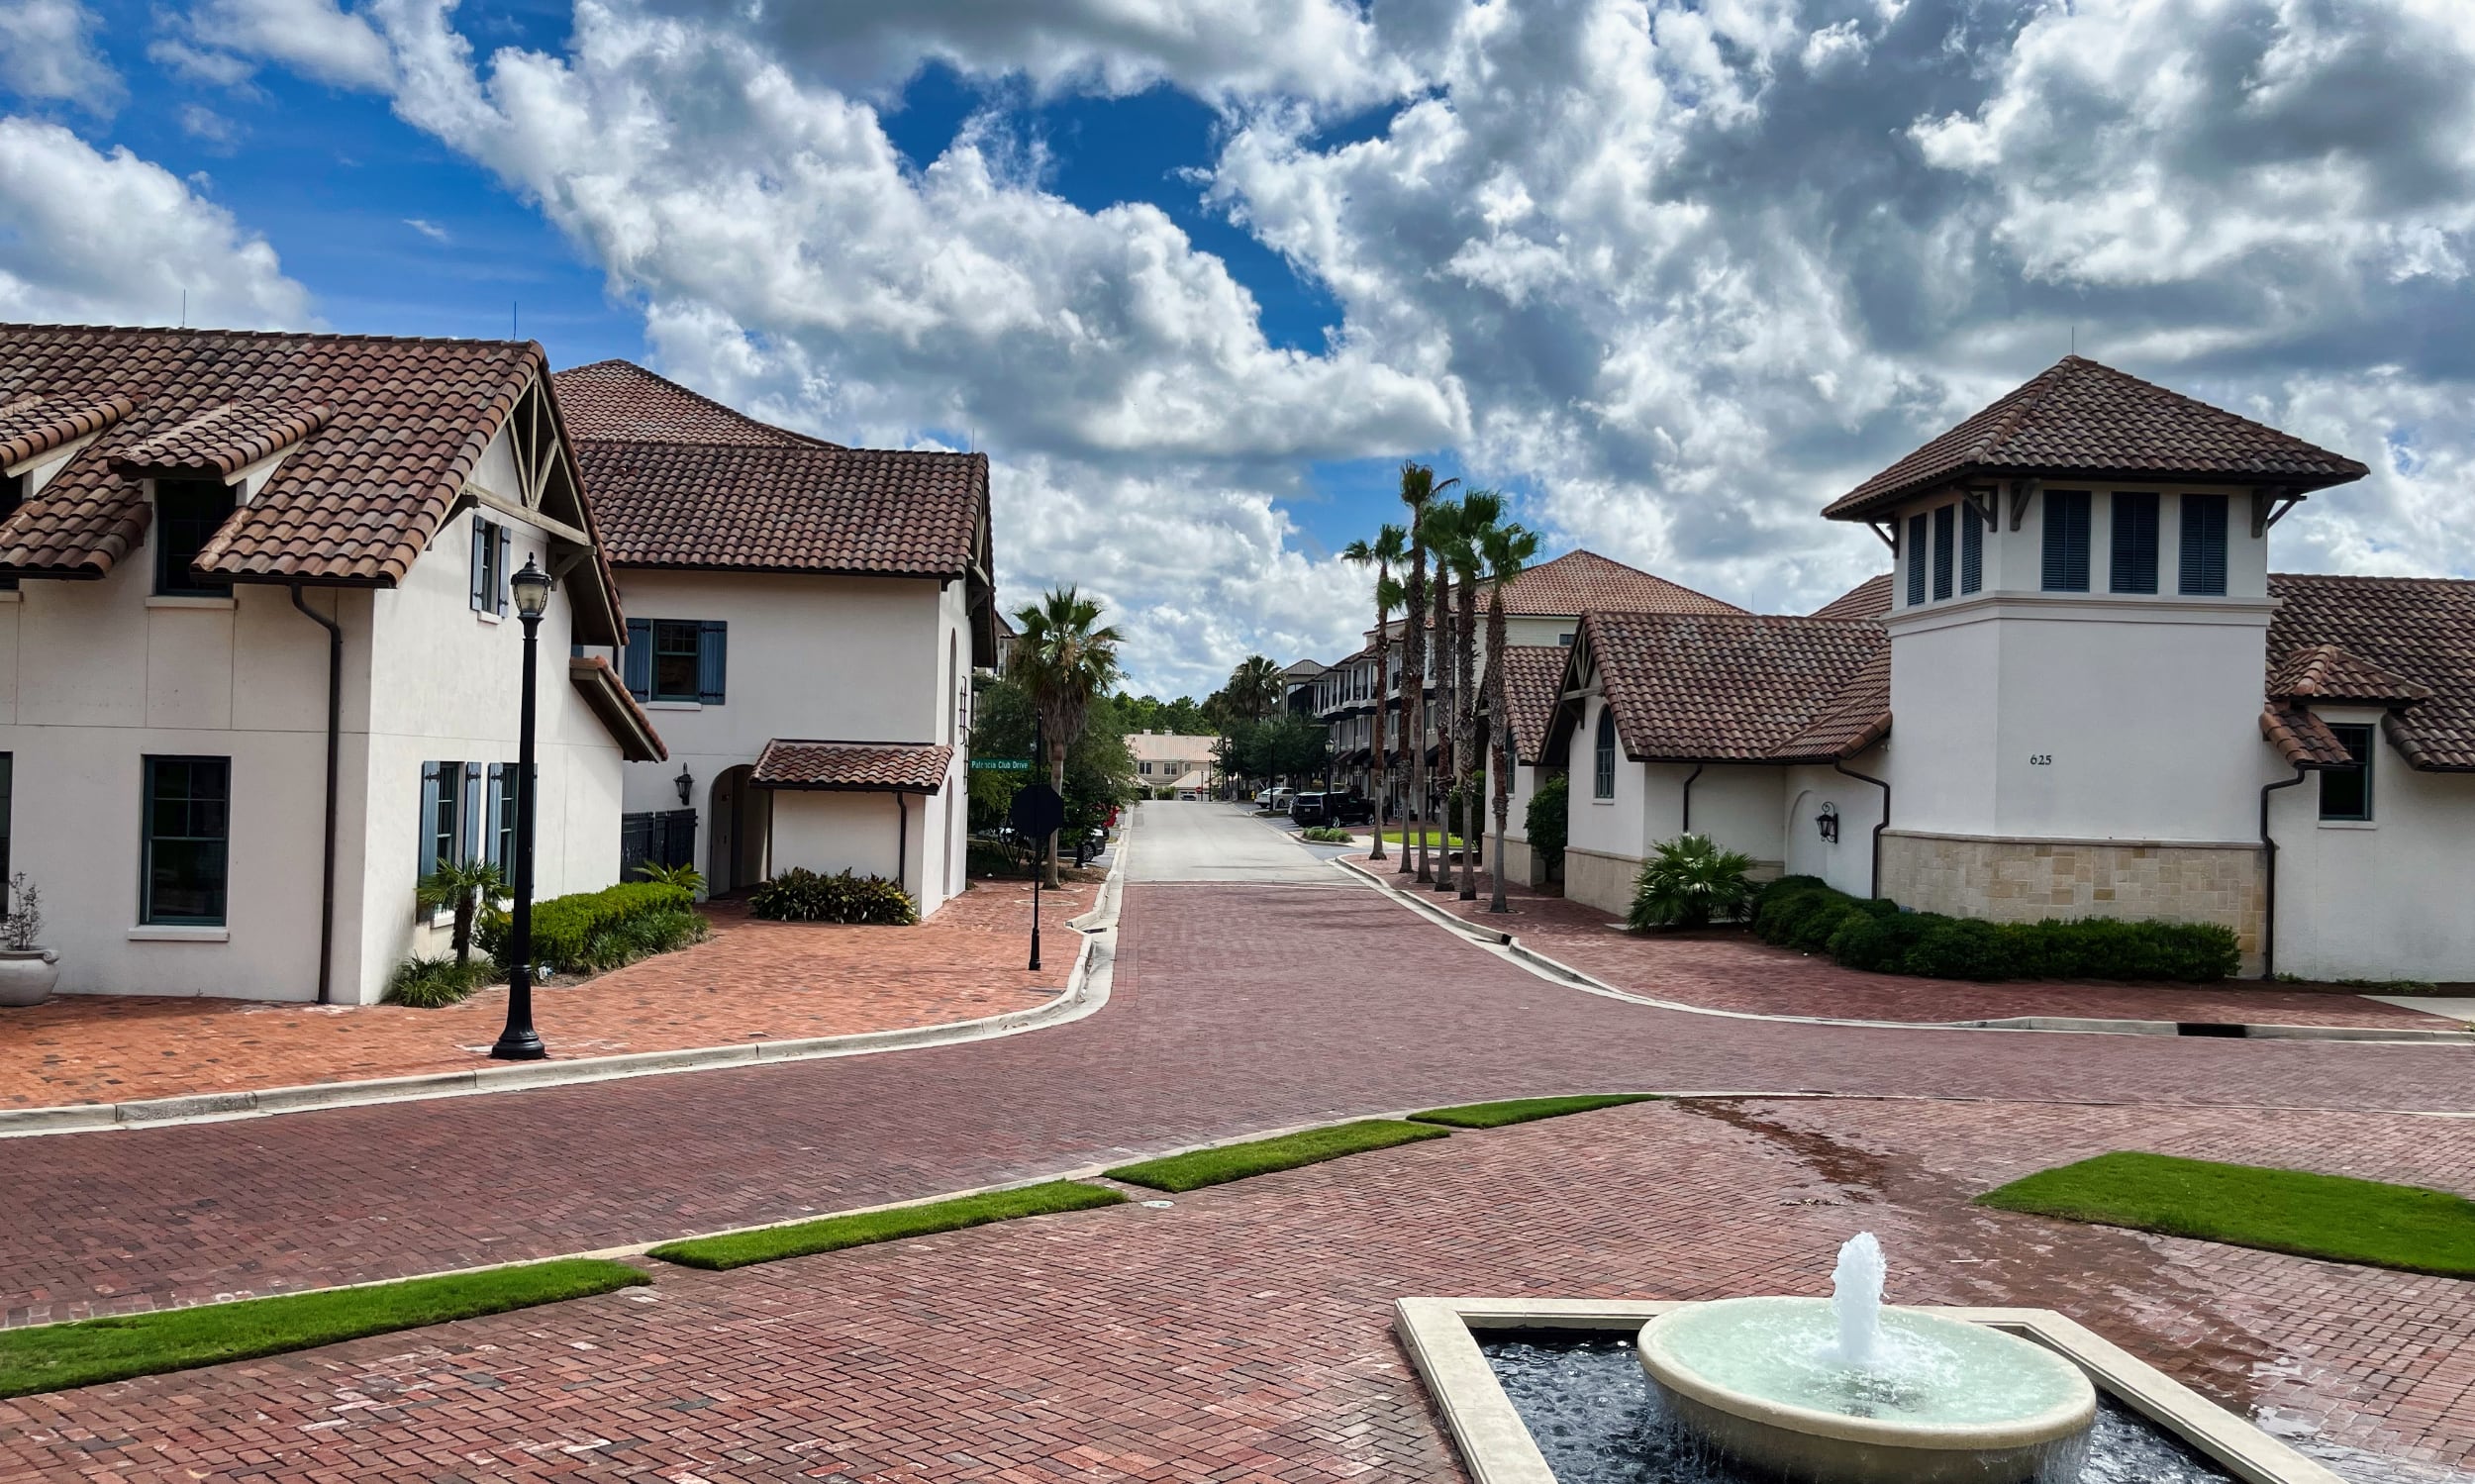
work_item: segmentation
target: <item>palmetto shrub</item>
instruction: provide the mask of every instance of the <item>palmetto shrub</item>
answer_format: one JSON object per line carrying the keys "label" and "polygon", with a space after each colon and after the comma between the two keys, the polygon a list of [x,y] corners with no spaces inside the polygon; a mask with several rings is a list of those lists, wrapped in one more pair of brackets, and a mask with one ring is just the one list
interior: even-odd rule
{"label": "palmetto shrub", "polygon": [[1744,917],[1756,893],[1748,875],[1754,862],[1742,852],[1720,849],[1708,836],[1686,835],[1657,844],[1637,875],[1627,926],[1635,931],[1663,928],[1698,928]]}
{"label": "palmetto shrub", "polygon": [[754,890],[748,897],[748,910],[753,917],[780,921],[902,926],[918,923],[917,905],[897,883],[877,876],[857,877],[849,868],[832,876],[797,867],[783,871]]}
{"label": "palmetto shrub", "polygon": [[385,1002],[420,1009],[444,1008],[463,1001],[478,989],[499,978],[495,964],[486,959],[460,963],[451,956],[426,957],[411,955],[400,962],[390,976]]}
{"label": "palmetto shrub", "polygon": [[2240,959],[2233,932],[2219,925],[2095,918],[2005,924],[1902,910],[1886,899],[1863,900],[1835,891],[1816,877],[1782,877],[1762,890],[1752,907],[1751,928],[1765,941],[1809,952],[1825,952],[1843,966],[1870,971],[1979,981],[2039,978],[2212,982],[2236,973]]}

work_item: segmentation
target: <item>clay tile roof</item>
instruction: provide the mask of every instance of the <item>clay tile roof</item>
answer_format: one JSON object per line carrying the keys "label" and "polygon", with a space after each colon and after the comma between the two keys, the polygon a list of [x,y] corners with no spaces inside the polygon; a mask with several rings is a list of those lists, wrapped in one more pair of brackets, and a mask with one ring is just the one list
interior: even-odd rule
{"label": "clay tile roof", "polygon": [[2301,706],[2274,701],[2264,709],[2260,721],[2262,735],[2288,762],[2305,766],[2341,765],[2353,760],[2346,747],[2319,717]]}
{"label": "clay tile roof", "polygon": [[35,459],[45,452],[113,425],[135,409],[135,398],[120,393],[89,393],[75,396],[24,396],[0,405],[0,465],[12,465]]}
{"label": "clay tile roof", "polygon": [[1740,608],[1585,549],[1579,549],[1521,571],[1505,588],[1506,612],[1524,615],[1576,615],[1595,610],[1720,613],[1742,613]]}
{"label": "clay tile roof", "polygon": [[835,447],[839,445],[760,422],[624,359],[610,359],[558,372],[552,377],[571,439],[585,440]]}
{"label": "clay tile roof", "polygon": [[1569,650],[1563,645],[1508,645],[1505,650],[1504,695],[1519,756],[1534,760],[1543,754],[1546,737],[1561,687]]}
{"label": "clay tile roof", "polygon": [[1577,646],[1585,645],[1612,707],[1627,754],[1638,761],[1828,761],[1861,748],[1888,730],[1888,636],[1873,626],[1786,616],[1593,613],[1585,615]]}
{"label": "clay tile roof", "polygon": [[1885,573],[1867,579],[1813,613],[1810,617],[1837,621],[1879,621],[1889,613],[1893,592],[1893,574]]}
{"label": "clay tile roof", "polygon": [[669,752],[644,709],[640,706],[606,658],[597,655],[570,657],[569,679],[620,745],[627,761],[666,761]]}
{"label": "clay tile roof", "polygon": [[2299,493],[2363,478],[2366,466],[2284,433],[2073,354],[1910,453],[1825,508],[1830,519],[1861,519],[1943,483],[1973,476],[2113,479],[2274,484]]}
{"label": "clay tile roof", "polygon": [[225,477],[302,441],[333,419],[332,406],[293,406],[272,399],[252,398],[209,409],[180,423],[159,429],[133,443],[117,442],[110,460],[114,471],[129,476],[196,474]]}
{"label": "clay tile roof", "polygon": [[[2420,769],[2475,771],[2475,580],[2288,574],[2270,574],[2267,585],[2279,604],[2269,632],[2267,691],[2273,696],[2325,705],[2353,703],[2394,707],[2385,723],[2386,734],[2412,765]],[[2300,652],[2325,648],[2336,650],[2334,656]],[[2298,682],[2316,685],[2316,691],[2294,691]]]}
{"label": "clay tile roof", "polygon": [[359,336],[0,324],[0,397],[38,396],[66,405],[128,401],[135,406],[0,526],[0,570],[98,578],[141,543],[150,515],[140,482],[114,468],[114,458],[216,408],[256,400],[297,409],[328,407],[331,416],[301,442],[200,556],[199,567],[246,580],[302,580],[389,585],[401,580],[437,530],[490,442],[545,366],[539,346],[528,343],[394,339]]}
{"label": "clay tile roof", "polygon": [[955,751],[950,745],[771,739],[765,743],[750,778],[759,787],[824,790],[937,793],[941,787]]}

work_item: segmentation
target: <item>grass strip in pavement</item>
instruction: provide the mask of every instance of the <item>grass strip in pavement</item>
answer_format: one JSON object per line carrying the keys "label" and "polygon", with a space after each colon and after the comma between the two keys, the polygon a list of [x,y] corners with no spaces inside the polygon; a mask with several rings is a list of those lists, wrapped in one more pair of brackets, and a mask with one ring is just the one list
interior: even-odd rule
{"label": "grass strip in pavement", "polygon": [[666,1243],[650,1249],[650,1256],[687,1266],[719,1272],[757,1263],[914,1237],[949,1232],[1013,1219],[1083,1210],[1123,1203],[1125,1196],[1103,1187],[1061,1179],[1028,1187]]}
{"label": "grass strip in pavement", "polygon": [[576,1257],[475,1271],[0,1331],[0,1397],[26,1395],[252,1358],[599,1294],[651,1281],[641,1269],[619,1262]]}
{"label": "grass strip in pavement", "polygon": [[2447,1276],[2475,1276],[2475,1203],[2442,1191],[2300,1171],[2122,1150],[2042,1171],[1979,1196],[1980,1206],[2214,1241],[2307,1257]]}
{"label": "grass strip in pavement", "polygon": [[1177,1193],[1446,1135],[1441,1128],[1394,1120],[1366,1120],[1268,1138],[1223,1145],[1122,1166],[1105,1171],[1111,1178],[1167,1192]]}
{"label": "grass strip in pavement", "polygon": [[1655,1094],[1617,1094],[1613,1095],[1583,1095],[1508,1100],[1433,1109],[1408,1115],[1412,1121],[1472,1130],[1493,1129],[1536,1120],[1564,1116],[1651,1100]]}

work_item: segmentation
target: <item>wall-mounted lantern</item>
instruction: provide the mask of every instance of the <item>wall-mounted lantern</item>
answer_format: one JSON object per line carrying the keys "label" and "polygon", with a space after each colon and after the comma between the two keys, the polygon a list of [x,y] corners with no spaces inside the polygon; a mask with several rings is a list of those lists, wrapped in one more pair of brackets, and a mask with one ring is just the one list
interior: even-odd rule
{"label": "wall-mounted lantern", "polygon": [[683,807],[688,806],[691,801],[694,778],[690,770],[683,764],[682,770],[673,781],[677,791],[680,802]]}
{"label": "wall-mounted lantern", "polygon": [[1839,838],[1839,823],[1838,812],[1834,803],[1826,802],[1816,820],[1817,828],[1822,839],[1826,841],[1835,843]]}

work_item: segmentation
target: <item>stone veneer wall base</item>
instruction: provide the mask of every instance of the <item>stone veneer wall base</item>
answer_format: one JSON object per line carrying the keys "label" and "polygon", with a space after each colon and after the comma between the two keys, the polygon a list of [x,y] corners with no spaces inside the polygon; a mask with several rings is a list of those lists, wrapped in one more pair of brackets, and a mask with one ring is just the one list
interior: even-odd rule
{"label": "stone veneer wall base", "polygon": [[1892,829],[1882,834],[1882,894],[1909,908],[1997,922],[2103,917],[2220,924],[2235,932],[2244,974],[2258,973],[2263,910],[2261,851],[2252,843],[2060,840],[1949,835]]}
{"label": "stone veneer wall base", "polygon": [[1640,858],[1567,846],[1564,856],[1564,894],[1567,898],[1620,916],[1631,909],[1634,884],[1642,864]]}

